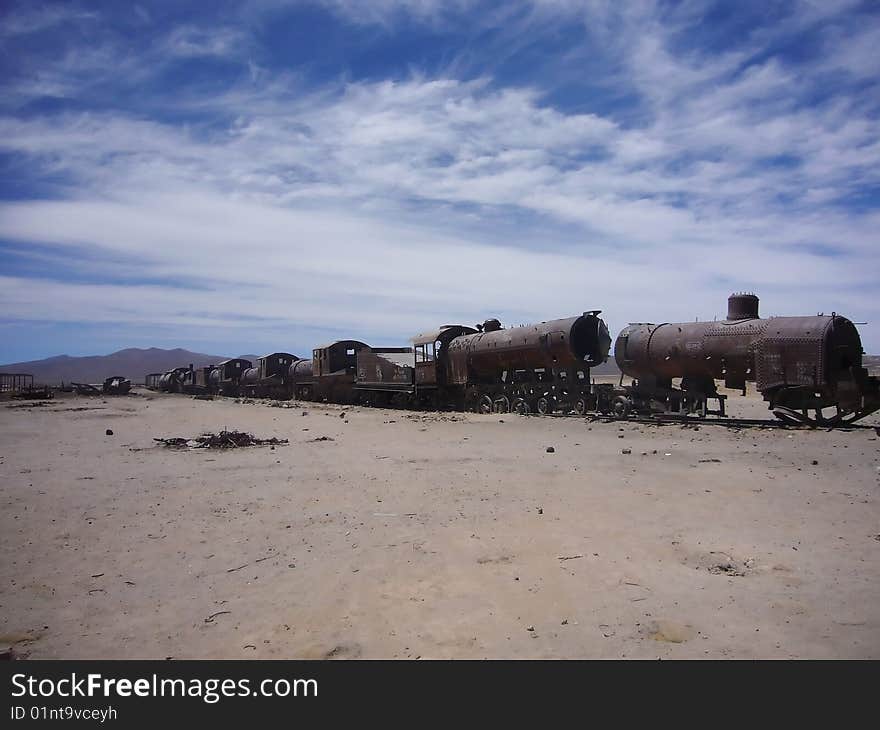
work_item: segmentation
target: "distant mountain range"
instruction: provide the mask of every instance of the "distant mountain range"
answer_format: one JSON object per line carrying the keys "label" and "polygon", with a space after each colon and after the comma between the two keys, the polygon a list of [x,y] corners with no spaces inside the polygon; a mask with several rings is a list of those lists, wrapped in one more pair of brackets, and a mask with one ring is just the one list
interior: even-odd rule
{"label": "distant mountain range", "polygon": [[[141,349],[129,348],[108,355],[77,357],[62,355],[41,360],[0,365],[0,372],[33,374],[35,383],[54,385],[63,382],[100,383],[107,377],[122,376],[131,379],[133,383],[143,383],[145,374],[169,371],[174,368],[192,364],[197,367],[218,363],[230,357],[193,352],[179,348],[168,350],[156,348]],[[246,360],[256,361],[257,355],[242,355]]]}

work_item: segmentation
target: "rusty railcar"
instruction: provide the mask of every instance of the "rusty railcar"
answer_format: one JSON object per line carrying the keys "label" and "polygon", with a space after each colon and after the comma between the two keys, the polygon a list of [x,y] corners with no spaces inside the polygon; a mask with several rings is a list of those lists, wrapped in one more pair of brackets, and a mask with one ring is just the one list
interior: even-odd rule
{"label": "rusty railcar", "polygon": [[378,348],[366,347],[358,350],[356,357],[356,377],[354,389],[362,402],[372,405],[395,405],[404,406],[409,405],[416,391],[415,378],[415,355],[412,347],[394,347]]}
{"label": "rusty railcar", "polygon": [[413,338],[415,391],[411,400],[419,405],[437,408],[444,407],[464,408],[464,389],[454,384],[451,378],[449,355],[450,344],[457,338],[477,333],[478,329],[458,324],[453,324],[440,327],[420,334]]}
{"label": "rusty railcar", "polygon": [[178,367],[164,373],[159,380],[158,389],[164,392],[179,393],[183,391],[190,368],[186,367]]}
{"label": "rusty railcar", "polygon": [[457,325],[444,327],[414,339],[416,383],[420,389],[436,388],[438,400],[454,407],[485,412],[533,412],[548,413],[558,410],[573,410],[582,414],[596,403],[596,395],[590,382],[590,368],[606,360],[612,342],[606,326],[596,310],[574,317],[506,329],[495,319],[487,320],[476,329]]}
{"label": "rusty railcar", "polygon": [[191,363],[183,377],[181,388],[181,392],[189,394],[212,394],[220,391],[212,381],[211,376],[212,371],[218,366],[211,365],[196,367]]}
{"label": "rusty railcar", "polygon": [[219,363],[209,372],[209,387],[212,392],[231,396],[238,395],[242,375],[246,370],[252,367],[251,361],[241,358],[232,358]]}
{"label": "rusty railcar", "polygon": [[355,396],[354,385],[356,376],[357,352],[369,346],[365,343],[355,340],[339,340],[313,349],[312,366],[312,388],[311,395],[312,399],[345,404],[352,403]]}
{"label": "rusty railcar", "polygon": [[[716,413],[724,415],[724,395],[717,392],[716,381],[724,381],[726,387],[744,390],[751,381],[780,418],[827,423],[851,422],[880,408],[879,379],[869,376],[862,364],[861,340],[854,323],[838,314],[761,319],[758,315],[758,298],[751,294],[730,296],[727,317],[724,321],[630,325],[619,334],[615,346],[615,358],[622,373],[634,379],[632,386],[616,395],[613,408],[621,416],[632,410],[639,412]],[[712,399],[718,402],[717,410],[708,408]],[[828,407],[836,410],[830,417],[823,412]],[[680,386],[673,387],[673,379],[681,378]]]}
{"label": "rusty railcar", "polygon": [[240,381],[240,394],[256,397],[272,397],[278,399],[286,399],[292,397],[292,389],[290,383],[290,376],[291,366],[301,358],[286,352],[276,352],[259,357],[255,366],[244,371]]}
{"label": "rusty railcar", "polygon": [[314,386],[313,363],[311,359],[301,359],[294,362],[289,366],[288,373],[288,380],[290,392],[290,397],[296,399],[311,400],[314,392]]}

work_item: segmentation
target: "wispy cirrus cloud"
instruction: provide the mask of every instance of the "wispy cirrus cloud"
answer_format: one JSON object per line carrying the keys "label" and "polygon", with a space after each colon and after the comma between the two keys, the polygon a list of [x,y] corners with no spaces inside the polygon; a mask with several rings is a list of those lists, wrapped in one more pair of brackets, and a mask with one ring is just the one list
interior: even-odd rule
{"label": "wispy cirrus cloud", "polygon": [[[30,60],[43,76],[10,78],[19,95],[0,106],[0,151],[25,183],[0,203],[0,238],[24,272],[30,255],[69,261],[66,270],[49,263],[41,276],[6,274],[3,307],[11,320],[124,322],[148,339],[151,326],[180,329],[183,345],[202,328],[230,338],[229,352],[246,351],[280,337],[305,350],[322,332],[396,341],[443,320],[475,321],[491,314],[519,323],[601,306],[615,328],[629,321],[721,314],[727,289],[758,289],[768,313],[801,313],[830,308],[876,322],[880,309],[876,303],[880,105],[870,48],[879,27],[876,15],[846,6],[792,6],[767,17],[754,7],[740,40],[718,43],[708,22],[720,6],[546,2],[516,6],[388,2],[371,5],[369,17],[355,3],[324,2],[350,50],[338,73],[319,80],[268,41],[260,17],[294,24],[305,2],[269,8],[262,2],[200,23],[151,21],[150,41],[126,49],[109,29],[91,49],[73,45],[66,53],[114,57],[132,73],[112,80],[108,71]],[[610,97],[588,85],[560,97],[555,78],[523,80],[503,64],[466,46],[485,32],[489,51],[513,33],[544,49],[546,67],[567,76],[582,58],[606,70],[620,88]],[[396,23],[442,25],[440,46],[451,49],[442,74],[424,72],[403,50],[386,61],[388,78],[358,77],[353,59],[396,46]],[[37,79],[55,79],[77,103],[24,114],[47,95]],[[582,29],[560,49],[553,42],[575,20]],[[114,105],[93,90],[97,81],[124,101]],[[880,348],[877,328],[862,328],[870,349]],[[381,38],[350,28],[381,25]],[[492,29],[499,13],[512,25]]]}

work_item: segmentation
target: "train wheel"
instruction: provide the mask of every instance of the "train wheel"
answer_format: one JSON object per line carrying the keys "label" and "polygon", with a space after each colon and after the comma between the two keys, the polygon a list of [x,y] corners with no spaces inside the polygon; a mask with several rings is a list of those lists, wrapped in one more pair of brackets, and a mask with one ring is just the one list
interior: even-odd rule
{"label": "train wheel", "polygon": [[480,399],[478,407],[478,412],[484,414],[491,414],[493,411],[493,402],[490,396],[484,394]]}
{"label": "train wheel", "polygon": [[542,396],[538,400],[536,406],[538,414],[545,415],[553,413],[553,407],[552,403],[550,399]]}
{"label": "train wheel", "polygon": [[587,408],[587,404],[585,398],[578,398],[574,405],[574,412],[579,416],[585,415]]}
{"label": "train wheel", "polygon": [[513,402],[511,409],[514,413],[521,415],[526,415],[530,414],[531,410],[528,401],[523,398],[516,398]]}
{"label": "train wheel", "polygon": [[511,404],[509,398],[506,396],[500,396],[494,400],[493,405],[493,413],[506,413],[510,412]]}
{"label": "train wheel", "polygon": [[629,399],[624,396],[617,396],[612,403],[612,411],[617,418],[624,418],[628,415],[630,407]]}

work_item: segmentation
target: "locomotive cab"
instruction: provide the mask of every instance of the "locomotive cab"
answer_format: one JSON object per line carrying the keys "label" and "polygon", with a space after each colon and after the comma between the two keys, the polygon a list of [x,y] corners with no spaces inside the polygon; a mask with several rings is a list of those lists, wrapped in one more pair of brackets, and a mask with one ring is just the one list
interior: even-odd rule
{"label": "locomotive cab", "polygon": [[449,384],[449,368],[448,345],[455,338],[463,335],[477,333],[476,329],[461,325],[444,325],[437,330],[424,333],[417,336],[412,340],[415,357],[415,379],[416,385],[422,388],[431,388],[444,387]]}

